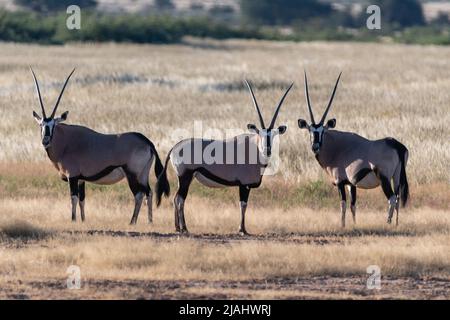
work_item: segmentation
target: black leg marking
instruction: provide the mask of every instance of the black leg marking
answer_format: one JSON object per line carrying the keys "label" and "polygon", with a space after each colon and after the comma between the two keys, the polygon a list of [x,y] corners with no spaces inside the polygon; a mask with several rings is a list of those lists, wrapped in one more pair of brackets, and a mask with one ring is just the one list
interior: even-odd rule
{"label": "black leg marking", "polygon": [[239,231],[240,234],[244,235],[248,234],[246,230],[245,223],[245,215],[249,196],[250,190],[251,189],[247,186],[239,186],[240,207],[241,213],[241,219]]}
{"label": "black leg marking", "polygon": [[78,178],[69,178],[69,186],[71,195],[72,211],[72,221],[75,222],[76,220],[76,208],[78,200],[79,194],[79,189]]}
{"label": "black leg marking", "polygon": [[85,182],[81,182],[80,184],[79,182],[79,199],[80,201],[84,201],[85,199]]}
{"label": "black leg marking", "polygon": [[387,199],[389,200],[394,194],[390,180],[384,176],[380,175],[380,177],[382,189]]}
{"label": "black leg marking", "polygon": [[[392,188],[391,181],[387,177],[380,175],[381,185],[384,193],[389,202],[388,217],[387,222],[390,224],[392,222],[392,218],[393,212],[395,208],[397,200],[397,195],[396,197]],[[392,203],[392,197],[396,198],[395,199],[395,203]]]}
{"label": "black leg marking", "polygon": [[84,181],[79,183],[79,202],[81,218],[84,223],[85,220],[84,204],[85,198],[85,183]]}
{"label": "black leg marking", "polygon": [[345,186],[347,182],[346,181],[342,181],[337,184],[338,189],[341,199],[341,224],[344,229],[345,226],[345,221],[346,203],[346,193]]}
{"label": "black leg marking", "polygon": [[[176,219],[175,223],[177,230],[183,233],[188,231],[185,220],[184,213],[184,203],[187,197],[188,191],[193,178],[193,172],[186,172],[183,176],[178,177],[179,183],[179,187],[174,199],[175,209],[175,219]],[[178,219],[178,225],[176,224]]]}
{"label": "black leg marking", "polygon": [[351,203],[351,207],[350,207],[352,214],[353,222],[356,223],[356,202],[357,194],[356,196],[357,189],[356,191],[356,186],[351,185],[350,189]]}
{"label": "black leg marking", "polygon": [[345,186],[345,182],[341,182],[337,184],[338,189],[340,197],[341,197],[341,201],[346,201],[346,195]]}
{"label": "black leg marking", "polygon": [[139,181],[137,175],[132,172],[125,167],[122,169],[124,169],[127,179],[129,187],[134,196],[135,200],[135,207],[132,218],[130,224],[133,225],[137,223],[138,218],[144,194],[148,196],[150,191],[149,185],[142,185]]}

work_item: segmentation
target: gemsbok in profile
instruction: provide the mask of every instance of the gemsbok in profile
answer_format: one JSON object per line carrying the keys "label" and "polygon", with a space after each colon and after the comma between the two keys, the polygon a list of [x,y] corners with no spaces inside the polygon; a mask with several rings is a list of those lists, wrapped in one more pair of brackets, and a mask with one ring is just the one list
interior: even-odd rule
{"label": "gemsbok in profile", "polygon": [[368,189],[377,188],[380,184],[389,204],[387,222],[391,224],[394,208],[396,211],[396,222],[398,226],[398,215],[400,199],[404,208],[408,200],[409,192],[406,170],[406,166],[408,158],[408,149],[394,138],[386,138],[378,140],[369,140],[354,133],[332,130],[336,125],[336,119],[329,119],[325,125],[325,120],[332,104],[341,75],[338,77],[327,107],[319,123],[315,122],[309,95],[307,75],[305,71],[305,95],[311,122],[310,126],[304,119],[298,119],[298,127],[309,131],[312,150],[318,162],[330,177],[334,185],[338,188],[341,199],[341,217],[342,227],[345,227],[346,199],[345,186],[349,186],[351,199],[351,210],[354,223],[356,222],[356,188]]}
{"label": "gemsbok in profile", "polygon": [[258,115],[261,127],[259,130],[255,124],[248,124],[247,128],[252,133],[242,134],[226,140],[215,140],[194,138],[182,140],[176,144],[168,154],[163,172],[159,178],[156,187],[156,204],[160,204],[162,193],[168,196],[170,191],[167,183],[166,172],[170,158],[178,178],[178,190],[174,198],[175,218],[175,225],[177,232],[188,232],[184,216],[184,205],[190,185],[194,177],[202,184],[208,187],[218,188],[223,187],[239,187],[239,194],[241,219],[239,231],[241,235],[247,234],[245,223],[245,216],[250,190],[259,187],[262,181],[262,177],[269,163],[272,152],[274,137],[286,133],[287,127],[283,125],[275,129],[275,124],[280,108],[293,84],[287,89],[276,108],[270,124],[266,127],[251,85],[246,81],[247,85],[252,97],[253,103]]}
{"label": "gemsbok in profile", "polygon": [[70,73],[65,82],[51,114],[47,117],[40,91],[39,85],[33,70],[31,68],[42,112],[42,117],[33,111],[33,116],[40,126],[41,130],[41,141],[49,158],[58,171],[61,178],[69,183],[72,209],[72,221],[76,221],[77,204],[79,203],[82,221],[85,221],[85,182],[106,185],[117,183],[126,177],[135,200],[135,206],[131,224],[136,224],[144,196],[147,196],[148,216],[149,223],[152,223],[152,191],[149,184],[149,172],[154,158],[156,159],[155,168],[155,174],[158,178],[164,168],[153,143],[140,133],[102,134],[83,126],[62,124],[68,117],[68,110],[59,117],[54,117],[67,84],[75,69]]}

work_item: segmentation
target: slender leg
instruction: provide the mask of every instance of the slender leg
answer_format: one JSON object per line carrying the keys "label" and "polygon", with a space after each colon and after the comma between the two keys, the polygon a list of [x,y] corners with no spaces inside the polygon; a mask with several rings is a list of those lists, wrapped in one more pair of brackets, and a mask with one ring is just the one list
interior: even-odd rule
{"label": "slender leg", "polygon": [[193,172],[185,172],[182,176],[178,177],[179,181],[179,188],[176,195],[174,200],[175,206],[175,217],[179,224],[177,231],[184,233],[188,233],[188,231],[185,220],[184,213],[184,205],[189,189],[189,187],[192,181],[193,176]]}
{"label": "slender leg", "polygon": [[176,232],[181,232],[179,221],[179,212],[178,195],[175,195],[173,202],[174,206],[174,212],[175,216],[174,217]]}
{"label": "slender leg", "polygon": [[151,189],[149,187],[149,191],[147,195],[147,199],[148,215],[148,222],[149,224],[153,223],[152,209],[152,205],[153,193]]}
{"label": "slender leg", "polygon": [[135,206],[132,218],[130,223],[131,225],[135,225],[137,222],[138,217],[139,213],[144,197],[144,193],[142,192],[138,192],[135,196]]}
{"label": "slender leg", "polygon": [[86,221],[85,220],[85,183],[84,181],[80,183],[79,184],[79,204],[81,216],[82,222]]}
{"label": "slender leg", "polygon": [[345,183],[341,182],[337,185],[341,200],[341,224],[342,228],[345,228],[345,222],[346,204],[346,198]]}
{"label": "slender leg", "polygon": [[239,233],[242,235],[246,235],[248,234],[246,230],[245,223],[245,215],[247,207],[248,197],[249,199],[250,188],[246,186],[240,186],[239,189],[240,204],[241,218]]}
{"label": "slender leg", "polygon": [[391,183],[389,179],[383,176],[380,176],[381,184],[383,191],[385,195],[388,200],[389,205],[387,222],[390,224],[392,222],[392,218],[393,214],[397,201],[397,197],[394,193],[392,189]]}
{"label": "slender leg", "polygon": [[399,218],[399,212],[400,198],[399,194],[397,194],[396,199],[396,204],[395,208],[396,212],[396,226],[398,226]]}
{"label": "slender leg", "polygon": [[76,210],[78,202],[79,191],[78,180],[77,178],[69,178],[69,184],[71,196],[72,214],[72,221],[75,222],[76,220]]}
{"label": "slender leg", "polygon": [[351,209],[353,219],[353,223],[356,224],[356,195],[357,189],[356,191],[356,186],[352,186],[350,187],[351,203],[350,207]]}

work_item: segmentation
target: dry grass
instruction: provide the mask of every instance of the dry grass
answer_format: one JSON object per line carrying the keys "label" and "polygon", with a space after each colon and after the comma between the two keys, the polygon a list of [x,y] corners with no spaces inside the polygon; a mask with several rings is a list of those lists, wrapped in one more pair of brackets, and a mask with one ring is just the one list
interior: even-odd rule
{"label": "dry grass", "polygon": [[[230,297],[259,298],[352,298],[357,297],[448,298],[450,277],[449,150],[450,52],[448,48],[372,44],[276,43],[247,41],[197,42],[191,40],[185,45],[169,46],[103,45],[75,45],[52,47],[1,44],[0,71],[0,250],[0,298],[87,298],[153,298],[226,298]],[[236,237],[239,219],[236,190],[214,191],[194,185],[186,206],[186,218],[192,237],[180,237],[173,233],[173,212],[168,200],[154,213],[155,225],[147,226],[145,209],[136,227],[128,226],[132,208],[131,196],[124,183],[106,188],[88,187],[86,224],[70,224],[68,187],[59,181],[39,142],[39,131],[31,116],[31,109],[39,110],[28,65],[34,65],[49,109],[68,71],[76,64],[78,70],[63,100],[60,111],[70,110],[69,123],[81,123],[102,132],[140,131],[154,141],[162,157],[176,141],[175,128],[192,130],[194,121],[203,120],[203,128],[242,128],[256,119],[249,97],[241,82],[244,77],[254,80],[263,112],[268,118],[284,85],[295,79],[297,85],[280,114],[279,123],[288,123],[289,129],[281,142],[282,171],[276,176],[265,179],[261,189],[251,194],[247,226],[253,237]],[[411,207],[400,212],[400,227],[386,225],[386,202],[380,190],[360,193],[358,224],[340,230],[336,190],[322,182],[323,174],[309,150],[307,134],[296,128],[296,118],[306,117],[302,75],[303,67],[311,74],[311,92],[316,112],[323,110],[338,71],[344,69],[344,77],[330,116],[337,117],[338,129],[355,131],[372,139],[394,136],[407,145],[410,151],[408,170],[412,193]],[[380,293],[370,293],[365,288],[367,265],[380,265],[386,286]],[[66,268],[72,264],[80,265],[85,285],[81,291],[65,290]]]}
{"label": "dry grass", "polygon": [[[73,297],[73,292],[64,289],[67,268],[71,265],[80,265],[83,280],[87,285],[80,297],[118,297],[126,291],[134,298],[151,290],[140,287],[150,283],[168,282],[155,292],[155,297],[172,296],[177,283],[202,283],[186,287],[185,297],[194,297],[193,293],[208,296],[209,291],[228,286],[234,281],[248,281],[254,285],[262,281],[288,281],[287,279],[311,279],[316,276],[349,280],[355,288],[348,287],[347,295],[358,296],[357,290],[370,294],[364,287],[368,265],[379,265],[384,279],[435,279],[450,280],[450,218],[448,212],[423,208],[401,212],[399,228],[385,224],[385,212],[361,211],[358,216],[358,224],[341,231],[339,227],[339,214],[335,211],[318,211],[302,208],[283,210],[275,208],[249,208],[248,229],[253,235],[242,239],[236,235],[239,220],[237,206],[217,205],[217,201],[191,197],[186,215],[192,236],[180,237],[173,233],[173,211],[168,205],[156,212],[154,225],[147,225],[143,211],[137,227],[127,227],[132,204],[94,196],[89,203],[87,215],[88,220],[85,224],[69,222],[69,206],[66,198],[30,199],[20,198],[3,201],[0,208],[1,220],[0,282],[4,288],[0,296],[13,297],[9,292],[22,292],[31,297],[50,297],[56,294],[61,297]],[[225,297],[288,297],[290,290],[296,292],[290,297],[338,297],[328,292],[314,293],[318,286],[313,283],[303,293],[288,283],[277,288],[253,288],[251,295],[239,290],[230,293]],[[106,290],[110,281],[118,286],[103,295],[85,290],[96,288]],[[27,237],[31,230],[49,230],[45,237]],[[20,223],[15,229],[10,217],[19,217],[29,225],[24,229]],[[343,285],[337,280],[329,283],[330,288]],[[36,283],[41,283],[40,291],[34,292]],[[9,234],[3,230],[15,230]],[[217,284],[211,288],[211,281]]]}
{"label": "dry grass", "polygon": [[63,80],[72,67],[77,66],[78,70],[64,98],[60,111],[70,110],[69,123],[81,123],[102,132],[140,131],[153,140],[163,155],[178,139],[175,129],[185,129],[192,134],[194,121],[203,121],[203,129],[245,129],[247,122],[255,122],[256,116],[249,97],[242,83],[243,78],[253,79],[257,88],[257,94],[266,117],[270,116],[282,89],[291,81],[296,81],[296,86],[280,113],[279,123],[287,123],[289,128],[281,143],[282,170],[279,175],[287,181],[294,183],[321,178],[322,173],[309,148],[309,137],[297,128],[296,119],[308,116],[304,101],[302,73],[304,68],[309,70],[313,103],[317,114],[323,110],[338,72],[343,69],[344,76],[330,116],[337,118],[337,128],[356,132],[371,139],[393,136],[404,143],[410,150],[409,170],[411,183],[449,182],[448,163],[450,159],[450,136],[448,104],[450,97],[449,87],[450,49],[443,47],[431,47],[367,44],[281,43],[232,41],[199,43],[192,41],[183,46],[91,45],[71,45],[60,47],[44,47],[3,44],[0,60],[0,115],[2,119],[0,126],[0,162],[46,162],[46,156],[39,144],[39,131],[31,116],[31,109],[39,109],[28,65],[34,66],[43,87],[44,99],[50,109]]}

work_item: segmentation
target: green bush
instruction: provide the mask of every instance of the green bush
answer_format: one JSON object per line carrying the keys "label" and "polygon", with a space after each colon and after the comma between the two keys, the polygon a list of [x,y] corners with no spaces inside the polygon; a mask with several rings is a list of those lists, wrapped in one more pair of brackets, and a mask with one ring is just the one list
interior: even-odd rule
{"label": "green bush", "polygon": [[333,12],[331,5],[314,0],[304,0],[300,1],[296,0],[240,0],[241,11],[243,16],[248,22],[253,24],[274,25],[288,25],[297,20],[308,20],[308,19],[320,16],[327,16]]}
{"label": "green bush", "polygon": [[88,8],[94,8],[97,4],[96,0],[15,0],[14,2],[18,5],[40,13],[47,12],[54,12],[64,10],[71,5],[77,5],[83,9]]}

